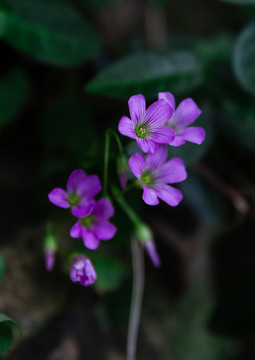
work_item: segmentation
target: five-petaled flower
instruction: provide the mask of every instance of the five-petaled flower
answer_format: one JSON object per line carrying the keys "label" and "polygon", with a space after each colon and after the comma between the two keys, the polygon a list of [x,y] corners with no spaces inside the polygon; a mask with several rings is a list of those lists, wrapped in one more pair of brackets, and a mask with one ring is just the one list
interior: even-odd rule
{"label": "five-petaled flower", "polygon": [[139,179],[143,186],[143,199],[147,205],[157,205],[159,202],[158,197],[171,206],[177,206],[183,198],[181,191],[166,184],[177,183],[186,179],[187,175],[183,161],[179,158],[174,158],[169,161],[165,162],[167,158],[167,147],[164,145],[160,145],[156,153],[149,153],[146,157],[140,153],[136,153],[129,158],[129,165],[131,170],[135,176]]}
{"label": "five-petaled flower", "polygon": [[72,214],[77,217],[83,217],[88,216],[91,212],[93,208],[95,202],[93,198],[101,189],[101,185],[98,176],[94,175],[87,176],[82,169],[77,169],[72,172],[67,182],[67,191],[61,188],[56,188],[51,191],[48,195],[49,200],[54,204],[60,207],[65,208],[71,208]]}
{"label": "five-petaled flower", "polygon": [[97,277],[95,270],[91,262],[87,257],[80,255],[78,255],[72,259],[70,267],[70,278],[72,282],[79,282],[81,285],[85,286],[89,286],[94,283]]}
{"label": "five-petaled flower", "polygon": [[201,111],[196,104],[191,98],[184,99],[179,105],[176,110],[175,109],[175,101],[174,97],[171,93],[167,92],[160,92],[158,95],[158,99],[164,99],[175,111],[174,111],[173,115],[169,118],[165,125],[169,126],[170,128],[174,129],[175,133],[175,137],[167,143],[173,146],[178,146],[182,145],[187,141],[195,143],[200,144],[204,141],[205,137],[205,130],[201,127],[190,127],[189,125],[193,123],[198,117],[201,113]]}
{"label": "five-petaled flower", "polygon": [[151,152],[156,152],[158,144],[164,143],[165,144],[171,142],[173,139],[175,134],[172,128],[162,125],[165,123],[171,118],[173,112],[172,108],[165,100],[161,99],[155,102],[146,110],[146,103],[143,95],[139,94],[131,97],[128,102],[131,119],[125,116],[122,117],[117,128],[121,134],[136,140],[141,149],[146,153]]}
{"label": "five-petaled flower", "polygon": [[89,216],[83,217],[78,220],[71,229],[70,232],[71,237],[76,238],[82,237],[85,246],[90,249],[95,249],[98,247],[100,240],[108,240],[114,237],[116,231],[116,227],[108,221],[108,218],[112,217],[114,213],[114,209],[110,201],[106,198],[102,198],[94,204],[93,210]]}

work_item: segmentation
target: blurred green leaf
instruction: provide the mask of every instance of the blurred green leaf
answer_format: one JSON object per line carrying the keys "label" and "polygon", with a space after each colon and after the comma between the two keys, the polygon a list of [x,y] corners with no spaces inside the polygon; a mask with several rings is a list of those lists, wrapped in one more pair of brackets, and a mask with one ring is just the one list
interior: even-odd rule
{"label": "blurred green leaf", "polygon": [[7,350],[8,351],[12,344],[13,340],[13,333],[11,327],[16,327],[21,335],[21,331],[19,325],[14,321],[12,319],[1,313],[0,314],[0,354],[4,354]]}
{"label": "blurred green leaf", "polygon": [[6,123],[7,123],[17,116],[23,106],[27,96],[28,88],[28,80],[25,73],[21,70],[17,68],[12,68],[6,75],[0,79],[0,127]]}
{"label": "blurred green leaf", "polygon": [[113,5],[124,0],[78,0],[77,2],[79,6],[80,6],[85,10],[95,10],[112,5]]}
{"label": "blurred green leaf", "polygon": [[255,95],[255,23],[253,22],[246,27],[241,33],[237,39],[234,50],[233,63],[235,73],[238,80],[243,88],[251,94]]}
{"label": "blurred green leaf", "polygon": [[217,334],[231,336],[243,337],[254,333],[255,331],[255,270],[241,274],[228,288],[227,287],[225,294],[223,294],[214,310],[209,322],[210,328]]}
{"label": "blurred green leaf", "polygon": [[0,280],[1,280],[4,274],[4,259],[2,254],[0,252]]}
{"label": "blurred green leaf", "polygon": [[246,5],[249,4],[247,5],[255,4],[255,0],[221,0],[219,1],[230,3],[242,5]]}
{"label": "blurred green leaf", "polygon": [[199,117],[194,124],[194,126],[200,126],[204,128],[206,132],[206,137],[203,143],[199,145],[193,143],[187,142],[183,145],[178,147],[168,146],[168,158],[178,157],[182,158],[186,166],[189,166],[197,162],[203,158],[207,152],[210,147],[214,137],[214,130],[212,120],[212,111],[210,106],[207,105],[202,107],[202,113]]}
{"label": "blurred green leaf", "polygon": [[81,16],[65,1],[49,0],[24,0],[20,1],[12,0],[2,0],[0,7],[0,35],[6,42],[36,59],[40,61],[59,66],[75,66],[93,58],[99,53],[99,43],[97,37],[89,25],[85,23]]}
{"label": "blurred green leaf", "polygon": [[85,89],[89,92],[113,97],[126,99],[137,93],[142,93],[148,97],[154,97],[158,91],[170,91],[175,94],[182,94],[190,91],[200,85],[203,79],[202,67],[199,61],[191,52],[183,51],[175,51],[162,54],[154,52],[150,52],[137,54],[124,58],[102,70],[89,84],[87,84]]}

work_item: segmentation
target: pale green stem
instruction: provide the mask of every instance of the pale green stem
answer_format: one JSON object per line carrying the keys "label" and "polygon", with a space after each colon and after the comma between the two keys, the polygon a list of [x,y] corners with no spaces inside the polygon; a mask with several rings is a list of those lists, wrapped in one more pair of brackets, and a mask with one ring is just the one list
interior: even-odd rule
{"label": "pale green stem", "polygon": [[109,132],[106,132],[105,135],[105,146],[104,163],[104,176],[103,191],[103,195],[106,196],[107,194],[107,189],[108,171],[109,154],[110,146],[110,141]]}

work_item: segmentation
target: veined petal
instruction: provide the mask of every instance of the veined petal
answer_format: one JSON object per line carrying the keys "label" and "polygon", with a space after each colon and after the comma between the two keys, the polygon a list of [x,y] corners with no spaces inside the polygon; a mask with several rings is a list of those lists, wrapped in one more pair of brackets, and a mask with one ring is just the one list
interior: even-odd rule
{"label": "veined petal", "polygon": [[78,205],[71,208],[72,214],[76,217],[80,218],[85,217],[91,214],[92,211],[94,206],[95,201],[92,199],[93,200],[88,200],[84,198],[82,203]]}
{"label": "veined petal", "polygon": [[157,197],[156,193],[153,189],[146,187],[143,183],[143,195],[142,197],[145,203],[149,205],[155,205],[159,204],[159,201]]}
{"label": "veined petal", "polygon": [[174,139],[170,142],[168,144],[172,146],[176,146],[174,147],[180,146],[184,144],[185,144],[186,140],[183,137],[176,134],[175,135]]}
{"label": "veined petal", "polygon": [[83,183],[86,179],[87,177],[86,173],[81,169],[77,169],[72,172],[67,182],[67,192],[70,193],[77,193],[77,190]]}
{"label": "veined petal", "polygon": [[201,144],[204,140],[206,135],[205,130],[201,127],[188,127],[177,133],[176,137],[177,136],[181,139],[192,142],[197,144]]}
{"label": "veined petal", "polygon": [[182,181],[186,179],[187,177],[187,173],[182,159],[180,158],[174,158],[169,161],[162,165],[162,166],[159,170],[157,176],[157,180],[162,183],[177,183]]}
{"label": "veined petal", "polygon": [[77,221],[73,226],[70,231],[70,236],[73,238],[78,238],[82,237],[82,227],[80,221]]}
{"label": "veined petal", "polygon": [[148,139],[156,143],[169,144],[167,143],[172,142],[175,136],[175,131],[171,128],[167,126],[161,125],[163,126],[158,126],[155,128],[153,130],[150,134]]}
{"label": "veined petal", "polygon": [[115,234],[117,229],[116,228],[115,226],[108,221],[106,220],[102,220],[104,221],[100,221],[94,225],[93,230],[94,235],[99,239],[102,240],[108,240],[114,237]]}
{"label": "veined petal", "polygon": [[92,250],[96,249],[99,245],[100,240],[91,232],[89,231],[85,231],[83,234],[83,240],[84,244],[88,249],[92,249]]}
{"label": "veined petal", "polygon": [[114,209],[112,204],[109,199],[103,198],[101,199],[95,203],[93,210],[93,215],[102,219],[107,219],[113,216],[114,212]]}
{"label": "veined petal", "polygon": [[171,186],[163,184],[159,184],[161,185],[154,186],[155,192],[158,197],[171,206],[177,206],[183,198],[181,191]]}
{"label": "veined petal", "polygon": [[77,190],[77,191],[81,196],[82,198],[86,198],[86,200],[93,198],[95,195],[101,191],[101,184],[98,176],[96,175],[90,175],[86,177],[85,181],[82,182],[79,186]]}
{"label": "veined petal", "polygon": [[187,98],[180,103],[176,110],[171,119],[171,123],[175,126],[179,126],[179,125],[183,126],[187,126],[195,121],[197,118],[201,113],[201,111],[196,104],[193,99],[189,98]]}
{"label": "veined petal", "polygon": [[146,110],[146,101],[143,95],[141,94],[131,96],[128,102],[129,109],[131,118],[134,124],[135,125],[136,125],[144,118]]}
{"label": "veined petal", "polygon": [[156,125],[158,124],[160,125],[166,123],[171,117],[173,113],[173,110],[171,106],[162,99],[160,99],[152,104],[146,111],[145,118],[145,123],[150,126]]}
{"label": "veined petal", "polygon": [[131,170],[135,177],[137,177],[139,180],[144,169],[145,164],[145,160],[144,156],[140,153],[136,153],[130,157],[128,163],[129,161],[129,166]]}
{"label": "veined petal", "polygon": [[148,153],[153,153],[157,150],[158,146],[159,145],[151,140],[145,139],[141,139],[137,138],[137,143],[142,150],[143,152]]}
{"label": "veined petal", "polygon": [[169,92],[162,92],[158,93],[158,100],[163,99],[171,106],[174,111],[175,109],[175,99],[173,95]]}
{"label": "veined petal", "polygon": [[67,195],[66,191],[60,188],[56,188],[52,190],[48,195],[49,200],[55,205],[56,205],[63,208],[69,208],[69,205],[67,199]]}
{"label": "veined petal", "polygon": [[123,116],[120,120],[118,127],[119,132],[123,135],[134,139],[136,138],[136,135],[134,129],[134,125],[132,121],[132,120],[125,116]]}
{"label": "veined petal", "polygon": [[149,153],[146,157],[145,164],[145,168],[149,170],[154,170],[156,169],[166,161],[168,152],[167,147],[166,145],[158,145],[157,151],[153,153]]}

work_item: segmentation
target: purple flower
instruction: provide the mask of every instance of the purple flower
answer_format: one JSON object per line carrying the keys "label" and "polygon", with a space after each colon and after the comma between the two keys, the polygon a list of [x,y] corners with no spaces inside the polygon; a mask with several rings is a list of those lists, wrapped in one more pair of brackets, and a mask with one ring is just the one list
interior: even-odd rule
{"label": "purple flower", "polygon": [[183,198],[181,191],[166,184],[176,183],[186,179],[187,175],[182,159],[178,158],[174,158],[169,161],[165,162],[167,158],[167,147],[162,144],[154,154],[150,153],[145,157],[140,153],[136,153],[130,157],[129,162],[130,169],[133,173],[141,182],[143,186],[143,199],[147,205],[157,205],[159,202],[158,197],[171,206],[177,206]]}
{"label": "purple flower", "polygon": [[[174,146],[178,146],[182,145],[187,141],[192,142],[197,144],[201,144],[204,140],[206,135],[204,129],[200,127],[190,127],[189,125],[193,123],[198,117],[201,113],[201,111],[196,104],[191,98],[187,98],[182,101],[172,115],[165,124],[171,128],[175,130],[175,135],[174,139],[169,141],[168,144]],[[167,92],[162,92],[158,94],[158,99],[163,99],[175,110],[175,101],[174,97],[171,93]]]}
{"label": "purple flower", "polygon": [[97,277],[96,273],[92,264],[90,260],[84,256],[79,255],[79,256],[74,257],[71,263],[70,270],[70,278],[72,282],[78,282],[82,285],[85,286],[89,286],[94,283]]}
{"label": "purple flower", "polygon": [[77,169],[72,172],[67,182],[67,192],[61,188],[56,188],[51,191],[48,195],[49,200],[54,204],[60,207],[65,208],[71,208],[72,214],[77,217],[83,217],[89,215],[93,209],[94,203],[93,197],[101,190],[101,186],[99,178],[95,175],[87,176],[82,169]]}
{"label": "purple flower", "polygon": [[131,97],[128,102],[131,119],[125,116],[122,117],[117,128],[121,134],[136,140],[141,149],[146,153],[151,152],[155,152],[159,143],[168,143],[172,141],[174,137],[174,133],[173,129],[163,125],[172,115],[174,109],[162,99],[155,102],[146,110],[146,103],[143,95],[139,94]]}
{"label": "purple flower", "polygon": [[56,254],[55,250],[45,250],[44,253],[45,262],[46,270],[48,271],[52,271],[54,267],[55,263],[55,258]]}
{"label": "purple flower", "polygon": [[116,231],[116,227],[107,220],[114,214],[114,209],[110,201],[105,198],[103,198],[96,202],[90,215],[79,219],[70,230],[70,236],[74,238],[78,238],[82,237],[84,242],[85,246],[90,249],[95,249],[98,247],[100,240],[106,240],[110,239],[115,236]]}

